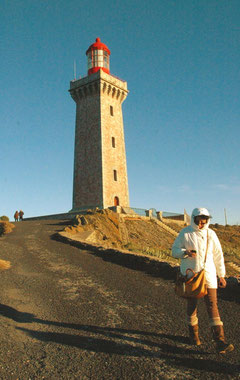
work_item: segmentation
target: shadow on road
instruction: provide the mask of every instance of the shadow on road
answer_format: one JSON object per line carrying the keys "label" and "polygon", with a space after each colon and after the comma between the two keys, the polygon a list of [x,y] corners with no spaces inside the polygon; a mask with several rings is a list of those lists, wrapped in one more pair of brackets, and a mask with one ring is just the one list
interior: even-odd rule
{"label": "shadow on road", "polygon": [[20,323],[28,323],[33,321],[34,319],[34,314],[22,312],[20,312],[14,308],[7,305],[1,304],[0,305],[0,315],[1,315],[8,318]]}
{"label": "shadow on road", "polygon": [[188,346],[186,337],[167,334],[119,328],[106,327],[68,323],[44,320],[37,318],[33,314],[21,312],[7,305],[0,304],[0,314],[13,320],[19,323],[37,323],[43,325],[53,326],[77,330],[77,334],[57,332],[38,331],[31,329],[17,326],[16,328],[26,334],[30,337],[43,342],[49,342],[78,348],[78,349],[113,355],[120,355],[132,357],[141,357],[161,359],[165,360],[167,364],[183,370],[188,370],[190,369],[204,371],[204,373],[213,372],[214,374],[235,375],[239,374],[240,369],[240,365],[232,363],[231,364],[223,358],[216,357],[200,348]]}
{"label": "shadow on road", "polygon": [[[114,249],[102,249],[92,245],[81,242],[76,241],[69,239],[63,237],[57,233],[56,233],[51,236],[52,240],[58,241],[65,244],[70,245],[89,252],[89,253],[98,257],[103,260],[134,270],[141,271],[153,277],[159,277],[165,280],[170,280],[175,281],[178,270],[178,267],[171,265],[167,262],[154,260],[145,256],[141,256],[119,251]],[[229,301],[240,303],[240,286],[231,284],[227,284],[229,285],[224,289],[218,289],[218,298]]]}
{"label": "shadow on road", "polygon": [[146,256],[142,256],[116,250],[117,249],[106,249],[94,246],[95,245],[85,244],[82,242],[76,241],[69,239],[63,237],[57,233],[56,233],[51,236],[51,239],[65,244],[73,246],[86,251],[100,258],[104,261],[106,261],[129,268],[135,270],[142,271],[154,277],[160,277],[167,280],[174,280],[176,276],[177,270],[177,266],[172,266],[167,262],[162,262],[149,258]]}
{"label": "shadow on road", "polygon": [[[165,360],[166,364],[172,366],[186,370],[190,369],[203,371],[204,373],[211,372],[215,374],[234,375],[239,374],[240,366],[232,363],[229,366],[229,362],[210,359],[208,352],[201,351],[197,349],[190,349],[183,346],[179,346],[169,343],[160,343],[162,339],[167,337],[163,334],[158,334],[157,337],[160,342],[156,343],[145,338],[146,333],[139,331],[132,332],[129,330],[123,330],[119,333],[119,329],[111,328],[100,328],[96,326],[86,326],[76,325],[77,331],[90,332],[90,335],[60,333],[37,331],[19,327],[17,329],[22,331],[32,338],[45,342],[51,342],[78,348],[78,349],[113,355],[121,355],[131,357],[142,357],[160,359]],[[168,336],[169,340],[176,341],[174,336]],[[95,337],[96,333],[104,336],[102,337]],[[193,357],[197,355],[199,357]]]}

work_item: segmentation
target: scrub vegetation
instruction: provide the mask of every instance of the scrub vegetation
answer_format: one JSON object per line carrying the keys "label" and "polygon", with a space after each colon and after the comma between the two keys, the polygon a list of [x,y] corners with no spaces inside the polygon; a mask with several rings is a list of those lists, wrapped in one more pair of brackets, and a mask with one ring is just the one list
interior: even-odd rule
{"label": "scrub vegetation", "polygon": [[[139,254],[178,264],[179,260],[172,257],[171,252],[171,248],[176,236],[163,228],[153,220],[136,216],[123,217],[109,210],[97,210],[96,212],[90,211],[86,214],[77,216],[73,221],[73,225],[67,228],[59,234],[68,238],[84,242],[101,247],[125,250]],[[240,226],[224,226],[215,224],[210,226],[217,234],[223,247],[227,271],[227,275],[237,275],[240,271]],[[185,226],[173,221],[167,220],[164,223],[177,232],[178,232]]]}
{"label": "scrub vegetation", "polygon": [[3,215],[4,216],[0,216],[0,221],[9,221],[9,218],[7,216]]}
{"label": "scrub vegetation", "polygon": [[15,227],[14,224],[11,223],[7,221],[4,221],[0,219],[0,236],[4,235],[5,234],[10,233],[13,229]]}

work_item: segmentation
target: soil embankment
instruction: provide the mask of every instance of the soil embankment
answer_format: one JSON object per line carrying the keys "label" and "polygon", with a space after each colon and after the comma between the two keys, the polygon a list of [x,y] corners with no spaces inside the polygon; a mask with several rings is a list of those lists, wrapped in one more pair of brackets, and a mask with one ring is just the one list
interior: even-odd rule
{"label": "soil embankment", "polygon": [[[65,228],[59,235],[63,239],[70,240],[80,243],[84,248],[93,247],[101,249],[108,249],[119,250],[137,255],[144,255],[172,263],[178,266],[178,260],[171,257],[171,248],[177,233],[184,227],[184,223],[176,222],[167,220],[163,223],[146,217],[140,217],[136,215],[121,215],[106,209],[107,210],[90,211],[86,214],[76,216],[71,225]],[[218,235],[224,251],[228,276],[237,276],[240,272],[240,226],[223,226],[217,224],[210,226]]]}

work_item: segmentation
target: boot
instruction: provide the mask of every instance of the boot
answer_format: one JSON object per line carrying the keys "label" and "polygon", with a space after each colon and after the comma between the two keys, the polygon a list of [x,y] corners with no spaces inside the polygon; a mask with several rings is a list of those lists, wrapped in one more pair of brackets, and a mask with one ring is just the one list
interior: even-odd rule
{"label": "boot", "polygon": [[212,326],[213,339],[215,340],[216,344],[217,352],[220,354],[225,354],[234,350],[234,346],[231,344],[226,343],[224,335],[224,330],[222,325],[215,325],[217,326]]}
{"label": "boot", "polygon": [[194,326],[189,325],[189,336],[190,344],[199,346],[200,344],[201,346],[201,342],[198,335],[198,325],[194,325]]}

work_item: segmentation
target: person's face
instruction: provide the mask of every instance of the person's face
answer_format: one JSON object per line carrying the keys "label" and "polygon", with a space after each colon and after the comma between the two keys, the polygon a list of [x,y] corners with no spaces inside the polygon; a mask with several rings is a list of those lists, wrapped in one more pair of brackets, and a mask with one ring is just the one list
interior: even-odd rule
{"label": "person's face", "polygon": [[200,230],[201,229],[205,226],[206,223],[207,225],[208,220],[207,218],[203,218],[200,216],[195,218],[195,222],[198,226]]}

